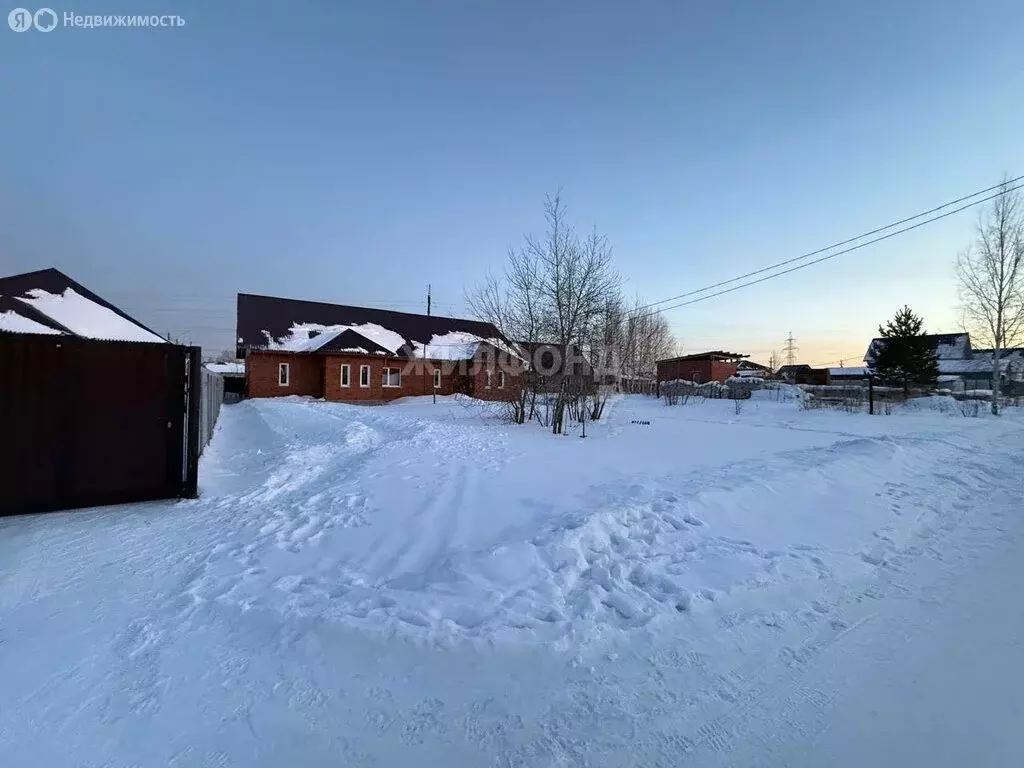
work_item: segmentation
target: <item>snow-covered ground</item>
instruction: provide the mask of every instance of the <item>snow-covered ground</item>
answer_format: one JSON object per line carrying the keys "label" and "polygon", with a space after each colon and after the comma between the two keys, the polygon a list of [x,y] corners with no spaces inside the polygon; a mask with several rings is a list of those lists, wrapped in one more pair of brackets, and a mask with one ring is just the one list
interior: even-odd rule
{"label": "snow-covered ground", "polygon": [[249,401],[225,407],[201,468],[201,499],[0,520],[0,765],[359,766],[794,765],[1015,765],[1024,706],[1024,617],[1011,595],[1024,578],[1024,418],[1012,408],[998,420],[915,406],[884,417],[804,409],[760,391],[736,413],[730,400],[671,407],[638,395],[617,399],[584,439],[502,424],[488,405],[424,398],[371,408],[296,399]]}

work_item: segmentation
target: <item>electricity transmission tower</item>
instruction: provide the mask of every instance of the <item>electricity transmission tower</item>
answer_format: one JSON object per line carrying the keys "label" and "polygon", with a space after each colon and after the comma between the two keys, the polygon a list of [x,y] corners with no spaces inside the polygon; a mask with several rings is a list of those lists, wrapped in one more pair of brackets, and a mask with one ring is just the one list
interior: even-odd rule
{"label": "electricity transmission tower", "polygon": [[790,332],[787,338],[785,346],[783,350],[787,365],[793,365],[795,362],[795,357],[799,349],[795,346],[793,334]]}

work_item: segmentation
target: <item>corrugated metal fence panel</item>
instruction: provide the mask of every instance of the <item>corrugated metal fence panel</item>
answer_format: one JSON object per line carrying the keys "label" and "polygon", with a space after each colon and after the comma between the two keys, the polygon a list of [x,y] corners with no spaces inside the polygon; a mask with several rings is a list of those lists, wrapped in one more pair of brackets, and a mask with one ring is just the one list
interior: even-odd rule
{"label": "corrugated metal fence panel", "polygon": [[224,378],[220,375],[203,368],[200,381],[201,395],[200,424],[200,451],[211,441],[224,397]]}
{"label": "corrugated metal fence panel", "polygon": [[28,344],[20,342],[23,337],[0,333],[0,438],[5,446],[3,459],[0,463],[0,513],[31,507],[51,508],[58,503],[58,478],[60,471],[63,410],[59,388],[62,382],[63,356],[61,349],[53,344]]}
{"label": "corrugated metal fence panel", "polygon": [[172,345],[94,341],[67,337],[0,334],[0,431],[13,450],[13,461],[0,463],[4,475],[0,484],[0,514],[72,508],[178,496],[182,492],[185,425],[185,348]]}

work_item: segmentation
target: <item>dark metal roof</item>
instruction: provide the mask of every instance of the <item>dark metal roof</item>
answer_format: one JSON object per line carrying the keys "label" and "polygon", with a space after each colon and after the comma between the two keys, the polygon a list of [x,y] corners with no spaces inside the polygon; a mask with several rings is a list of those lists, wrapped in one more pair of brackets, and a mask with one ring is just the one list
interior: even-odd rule
{"label": "dark metal roof", "polygon": [[315,350],[321,353],[331,353],[356,349],[361,349],[371,354],[391,354],[391,352],[373,341],[351,330],[346,330]]}
{"label": "dark metal roof", "polygon": [[[972,354],[970,336],[966,333],[948,333],[944,334],[925,334],[920,337],[922,341],[935,350],[937,359],[942,360],[957,360],[970,359]],[[873,364],[875,356],[882,347],[887,343],[888,339],[881,337],[876,337],[871,341],[863,359],[869,365]]]}
{"label": "dark metal roof", "polygon": [[27,318],[72,335],[78,335],[28,304],[17,301],[17,297],[26,296],[34,289],[39,289],[51,294],[62,294],[69,288],[89,300],[110,310],[131,323],[159,337],[160,335],[123,311],[55,268],[41,270],[0,278],[0,297],[8,297],[3,306],[4,311],[9,309]]}
{"label": "dark metal roof", "polygon": [[662,363],[682,361],[737,361],[750,357],[747,355],[716,350],[714,351],[690,354],[657,361],[658,363]]}
{"label": "dark metal roof", "polygon": [[[250,294],[240,292],[237,297],[236,341],[240,356],[248,349],[263,349],[267,347],[266,333],[274,340],[287,338],[294,324],[344,325],[377,324],[403,337],[409,347],[415,342],[427,345],[435,335],[443,335],[452,332],[466,332],[485,339],[494,338],[506,341],[491,323],[475,320],[409,313],[380,309]],[[368,340],[356,334],[346,341],[347,331],[318,350],[323,352],[350,347],[367,348]]]}

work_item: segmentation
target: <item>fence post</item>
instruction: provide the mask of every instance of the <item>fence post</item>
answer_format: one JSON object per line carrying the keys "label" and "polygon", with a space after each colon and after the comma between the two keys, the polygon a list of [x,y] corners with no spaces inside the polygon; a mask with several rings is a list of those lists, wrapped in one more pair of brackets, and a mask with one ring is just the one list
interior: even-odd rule
{"label": "fence post", "polygon": [[186,347],[186,361],[188,388],[187,409],[187,424],[186,469],[182,491],[183,497],[192,498],[198,497],[198,466],[201,447],[201,431],[202,387],[201,378],[202,374],[201,347]]}
{"label": "fence post", "polygon": [[874,378],[873,374],[868,376],[869,390],[869,415],[874,415]]}

